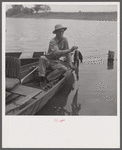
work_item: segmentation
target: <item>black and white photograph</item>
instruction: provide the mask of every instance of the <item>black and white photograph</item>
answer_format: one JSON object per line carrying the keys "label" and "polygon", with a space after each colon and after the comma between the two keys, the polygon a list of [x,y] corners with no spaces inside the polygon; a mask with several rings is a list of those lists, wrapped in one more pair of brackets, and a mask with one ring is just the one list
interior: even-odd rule
{"label": "black and white photograph", "polygon": [[[56,131],[56,137],[53,132],[52,138],[48,147],[51,148],[54,143],[54,148],[98,148],[100,147],[105,148],[119,148],[119,134],[120,98],[119,94],[120,64],[120,55],[119,42],[120,38],[119,29],[119,12],[119,2],[2,2],[2,42],[3,46],[2,53],[2,62],[4,65],[2,76],[3,97],[2,102],[2,112],[4,117],[4,122],[9,120],[6,126],[11,126],[10,137],[19,127],[17,127],[15,121],[12,122],[13,119],[17,119],[17,123],[21,122],[21,129],[20,131],[29,133],[29,129],[33,129],[38,123],[38,121],[43,123],[42,119],[46,120],[46,126],[51,124],[45,119],[48,118],[53,120],[53,124],[60,124],[58,128],[64,123],[62,131],[57,129]],[[87,134],[91,132],[91,127],[93,127],[93,119],[97,120],[97,124],[100,128],[95,131],[100,132],[101,129],[105,131],[114,128],[108,135],[112,138],[113,144],[109,140],[108,144],[104,142],[105,147],[102,144],[102,140],[104,141],[108,138],[102,138],[99,145],[94,140],[94,144],[90,142],[91,146],[84,143],[80,143],[80,136],[77,141],[73,141],[70,135],[74,134],[74,140],[76,135],[82,135],[80,134],[68,131],[68,123],[65,127],[65,125],[69,118],[71,125],[77,124],[74,128],[77,132],[76,128],[81,124],[81,128],[89,125],[88,133],[84,135],[89,139]],[[11,148],[41,148],[37,143],[44,148],[46,147],[45,142],[39,143],[39,136],[33,147],[31,141],[28,147],[30,139],[27,143],[23,142],[20,145],[19,139],[10,139],[9,144],[4,142],[5,147]],[[104,130],[104,124],[102,128],[97,119],[97,117],[101,119],[105,118],[107,121],[101,123],[109,123],[109,119],[115,119],[116,123],[112,123]],[[64,139],[63,132],[68,133],[68,140],[64,142],[64,145],[59,146],[60,142],[51,143],[52,140],[58,140],[57,135],[63,144]],[[90,137],[100,138],[99,134],[95,133],[95,135],[91,133]],[[86,118],[89,119],[88,124],[82,120]],[[28,126],[27,131],[24,126],[24,122]],[[75,118],[83,122],[76,121],[72,123]],[[63,136],[59,137],[57,130]],[[36,137],[37,130],[33,133]],[[41,123],[39,130],[43,128]],[[114,133],[115,138],[111,137]],[[25,122],[21,120],[22,119],[26,120]],[[84,134],[85,130],[81,132]],[[8,133],[6,131],[4,136]],[[85,138],[82,136],[81,140]],[[14,127],[15,127],[15,131],[13,132]],[[52,133],[55,128],[50,132]],[[9,122],[11,118],[11,123]],[[35,125],[33,126],[35,120]],[[15,142],[15,147],[13,146]]]}

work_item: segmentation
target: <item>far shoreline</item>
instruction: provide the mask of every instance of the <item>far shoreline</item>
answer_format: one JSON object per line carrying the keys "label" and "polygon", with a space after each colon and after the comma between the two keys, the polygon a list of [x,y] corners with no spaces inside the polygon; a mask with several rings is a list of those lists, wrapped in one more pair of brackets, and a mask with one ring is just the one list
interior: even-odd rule
{"label": "far shoreline", "polygon": [[10,17],[8,16],[6,17],[11,18],[28,18],[43,19],[62,19],[77,20],[91,20],[106,21],[117,21],[117,12],[45,12],[43,13],[39,13],[35,14],[37,13],[31,14],[25,14],[21,13]]}

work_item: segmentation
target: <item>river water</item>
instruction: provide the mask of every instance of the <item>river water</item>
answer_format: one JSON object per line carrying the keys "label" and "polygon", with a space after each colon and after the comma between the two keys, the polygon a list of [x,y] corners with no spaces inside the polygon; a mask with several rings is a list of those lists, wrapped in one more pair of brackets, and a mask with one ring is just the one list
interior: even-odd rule
{"label": "river water", "polygon": [[[47,19],[13,18],[6,18],[6,51],[8,52],[12,51],[25,52],[30,52],[47,51],[49,42],[55,35],[51,33],[54,29],[55,24],[61,23],[68,27],[64,34],[64,36],[68,38],[70,48],[74,45],[78,46],[79,49],[83,56],[83,63],[79,67],[79,80],[76,79],[75,73],[71,76],[69,80],[55,96],[50,99],[50,101],[35,115],[117,115],[117,21],[89,21],[79,20]],[[115,59],[113,63],[108,65],[107,56],[108,50],[115,51]]]}

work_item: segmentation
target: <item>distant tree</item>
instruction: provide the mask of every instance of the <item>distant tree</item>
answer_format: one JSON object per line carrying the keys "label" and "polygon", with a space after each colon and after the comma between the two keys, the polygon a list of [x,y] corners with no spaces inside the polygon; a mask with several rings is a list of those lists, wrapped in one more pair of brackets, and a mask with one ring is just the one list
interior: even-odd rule
{"label": "distant tree", "polygon": [[6,16],[10,17],[11,16],[15,13],[14,12],[12,8],[8,9],[6,12]]}
{"label": "distant tree", "polygon": [[25,7],[22,11],[22,13],[27,14],[33,14],[34,10],[31,8]]}
{"label": "distant tree", "polygon": [[12,5],[12,8],[16,14],[22,12],[23,8],[24,9],[23,5]]}
{"label": "distant tree", "polygon": [[21,10],[25,7],[22,5],[12,5],[13,10],[14,9],[18,9]]}
{"label": "distant tree", "polygon": [[6,13],[7,16],[11,16],[19,14],[33,14],[34,10],[35,10],[37,14],[39,11],[47,12],[51,10],[50,6],[46,5],[35,5],[35,6],[31,8],[25,7],[22,6],[24,5],[12,5],[12,8],[7,10]]}
{"label": "distant tree", "polygon": [[47,12],[51,10],[50,6],[48,5],[41,5],[40,10],[44,10],[42,11]]}
{"label": "distant tree", "polygon": [[33,8],[30,8],[30,14],[33,14],[34,10]]}
{"label": "distant tree", "polygon": [[41,5],[36,5],[32,8],[36,11],[37,14],[40,9]]}
{"label": "distant tree", "polygon": [[37,14],[39,11],[43,11],[46,12],[51,10],[50,6],[48,5],[35,5],[34,9],[36,12]]}
{"label": "distant tree", "polygon": [[8,9],[6,13],[7,16],[11,16],[16,15],[20,13],[21,13],[24,8],[23,5],[12,5],[12,8]]}
{"label": "distant tree", "polygon": [[34,10],[33,8],[23,7],[23,5],[12,5],[12,8],[7,10],[6,12],[6,16],[10,17],[11,16],[23,13],[24,14],[33,14]]}
{"label": "distant tree", "polygon": [[25,7],[22,11],[22,13],[27,14],[29,14],[29,8]]}

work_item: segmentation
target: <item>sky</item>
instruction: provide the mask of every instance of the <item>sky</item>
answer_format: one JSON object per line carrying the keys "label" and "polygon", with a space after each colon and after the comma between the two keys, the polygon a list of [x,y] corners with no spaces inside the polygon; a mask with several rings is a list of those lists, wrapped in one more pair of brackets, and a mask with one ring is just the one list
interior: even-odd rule
{"label": "sky", "polygon": [[[51,7],[51,11],[56,12],[76,12],[80,11],[85,12],[106,12],[117,11],[117,4],[112,2],[110,3],[104,3],[106,2],[99,4],[101,3],[89,3],[88,5],[88,2],[83,4],[82,2],[60,2],[54,3],[56,2],[49,2],[51,3],[47,2],[49,3],[33,3],[27,4],[29,3],[23,3],[24,8],[25,7],[29,7],[29,8],[34,6],[36,4],[46,4],[50,6]],[[11,6],[12,5],[8,4],[6,5],[6,9],[11,8]],[[21,3],[15,3],[19,5]]]}

